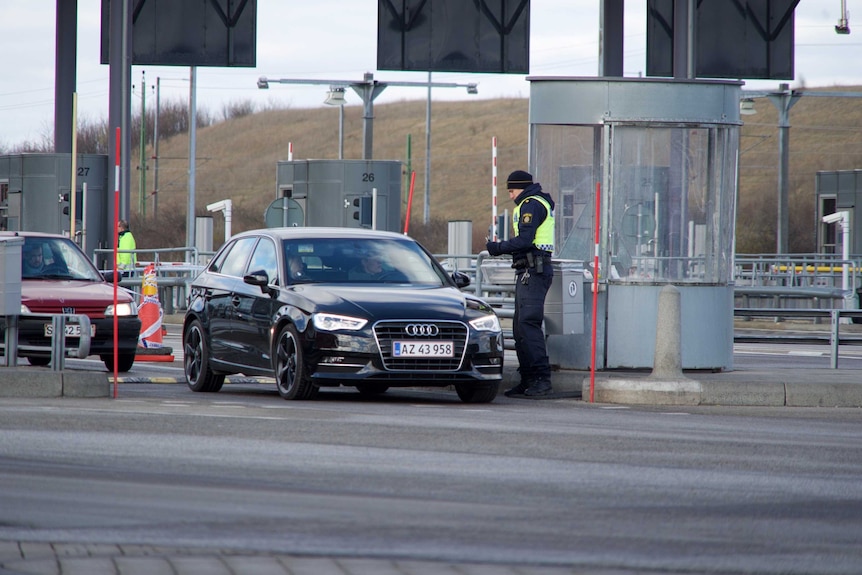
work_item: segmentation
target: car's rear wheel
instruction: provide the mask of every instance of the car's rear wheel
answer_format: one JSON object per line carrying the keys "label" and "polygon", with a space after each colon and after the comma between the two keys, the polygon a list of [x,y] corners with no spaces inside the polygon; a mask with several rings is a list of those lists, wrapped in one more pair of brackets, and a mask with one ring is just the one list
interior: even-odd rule
{"label": "car's rear wheel", "polygon": [[294,325],[288,324],[283,327],[278,336],[275,355],[275,375],[278,391],[282,398],[289,400],[303,400],[312,399],[316,394],[318,390],[306,375],[304,359],[298,333]]}
{"label": "car's rear wheel", "polygon": [[[122,353],[118,354],[117,371],[123,373],[128,372],[133,366],[135,359],[135,353]],[[104,363],[109,372],[113,372],[114,369],[113,354],[106,354],[99,357]]]}
{"label": "car's rear wheel", "polygon": [[210,393],[219,391],[223,386],[225,375],[214,373],[209,364],[209,350],[204,335],[203,327],[199,320],[193,320],[186,329],[183,339],[184,343],[184,370],[189,388],[193,391]]}
{"label": "car's rear wheel", "polygon": [[389,386],[382,384],[357,384],[356,387],[361,396],[368,397],[372,397],[380,395],[386,392],[389,388]]}
{"label": "car's rear wheel", "polygon": [[27,356],[28,362],[29,360],[30,365],[37,366],[47,366],[50,362],[51,359],[50,356]]}
{"label": "car's rear wheel", "polygon": [[499,383],[486,385],[480,384],[455,384],[456,391],[460,399],[466,403],[488,403],[494,400],[498,392]]}

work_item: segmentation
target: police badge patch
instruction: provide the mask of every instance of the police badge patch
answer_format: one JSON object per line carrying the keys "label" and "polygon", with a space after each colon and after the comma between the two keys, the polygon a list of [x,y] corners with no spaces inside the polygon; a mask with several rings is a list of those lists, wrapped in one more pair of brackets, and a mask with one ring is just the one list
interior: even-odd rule
{"label": "police badge patch", "polygon": [[532,220],[532,214],[528,213],[524,213],[526,214],[523,214],[521,219],[522,223],[526,224],[530,224]]}

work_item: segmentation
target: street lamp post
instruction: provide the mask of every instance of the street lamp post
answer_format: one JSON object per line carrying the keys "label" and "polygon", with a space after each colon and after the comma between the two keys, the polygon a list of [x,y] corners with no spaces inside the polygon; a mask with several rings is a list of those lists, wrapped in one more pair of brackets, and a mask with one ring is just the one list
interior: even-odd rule
{"label": "street lamp post", "polygon": [[269,89],[269,83],[312,85],[327,85],[331,87],[349,87],[360,96],[363,102],[363,159],[368,160],[372,159],[373,137],[373,100],[389,86],[402,87],[423,87],[456,88],[461,87],[467,89],[468,94],[478,94],[477,83],[425,82],[393,81],[376,81],[371,73],[365,73],[362,81],[315,79],[300,79],[282,78],[274,79],[262,76],[257,80],[258,89]]}
{"label": "street lamp post", "polygon": [[430,186],[431,164],[431,73],[429,70],[428,75],[427,102],[426,103],[426,152],[425,175],[424,179],[425,183],[424,210],[423,221],[426,226],[430,223]]}
{"label": "street lamp post", "polygon": [[862,97],[862,93],[854,92],[811,91],[791,90],[788,84],[781,83],[778,91],[769,92],[763,91],[742,91],[741,95],[740,110],[742,114],[747,115],[756,113],[753,107],[753,98],[768,98],[778,111],[778,125],[779,131],[778,145],[779,149],[777,225],[777,253],[782,254],[789,253],[789,140],[790,134],[789,111],[802,96],[811,97],[844,97],[857,98]]}
{"label": "street lamp post", "polygon": [[789,111],[798,100],[800,96],[791,91],[788,84],[781,84],[778,91],[768,95],[769,99],[778,111],[779,119],[778,123],[779,169],[778,178],[777,253],[782,254],[788,253],[789,245],[789,139]]}
{"label": "street lamp post", "polygon": [[343,128],[344,120],[345,88],[343,87],[330,86],[324,104],[339,107],[339,147],[338,158],[339,160],[343,159]]}

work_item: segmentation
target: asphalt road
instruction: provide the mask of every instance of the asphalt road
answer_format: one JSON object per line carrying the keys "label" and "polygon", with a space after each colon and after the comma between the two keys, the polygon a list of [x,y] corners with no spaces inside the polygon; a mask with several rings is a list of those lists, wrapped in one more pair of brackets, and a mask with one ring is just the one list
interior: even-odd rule
{"label": "asphalt road", "polygon": [[215,394],[194,394],[181,385],[123,384],[119,399],[5,399],[0,402],[0,541],[181,546],[218,553],[225,549],[331,557],[387,558],[522,566],[571,567],[575,573],[668,573],[859,574],[862,566],[862,411],[853,409],[673,408],[602,407],[575,400],[529,402],[501,397],[491,405],[465,406],[452,392],[405,390],[369,402],[350,391],[322,392],[318,402],[284,402],[271,386],[234,384]]}

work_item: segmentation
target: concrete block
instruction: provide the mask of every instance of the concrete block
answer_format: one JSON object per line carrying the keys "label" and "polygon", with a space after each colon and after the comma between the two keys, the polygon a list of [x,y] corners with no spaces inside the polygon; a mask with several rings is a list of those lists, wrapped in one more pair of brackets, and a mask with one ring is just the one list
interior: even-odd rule
{"label": "concrete block", "polygon": [[[594,392],[594,401],[601,403],[655,405],[700,405],[702,392],[700,382],[692,380],[661,380],[647,377],[638,379],[603,379],[595,381]],[[589,397],[589,378],[584,378],[582,391],[583,397]]]}
{"label": "concrete block", "polygon": [[785,405],[785,387],[783,382],[766,382],[762,381],[752,382],[730,381],[711,380],[703,383],[702,405],[748,406],[761,406],[780,407]]}
{"label": "concrete block", "polygon": [[104,372],[64,371],[62,375],[63,386],[62,393],[64,397],[88,398],[103,397],[109,397],[112,395],[111,390],[111,385]]}
{"label": "concrete block", "polygon": [[61,373],[44,368],[0,368],[0,397],[58,397],[62,396],[63,389]]}
{"label": "concrete block", "polygon": [[832,383],[814,382],[806,383],[786,383],[786,405],[790,407],[862,407],[862,383],[844,383],[836,382]]}

